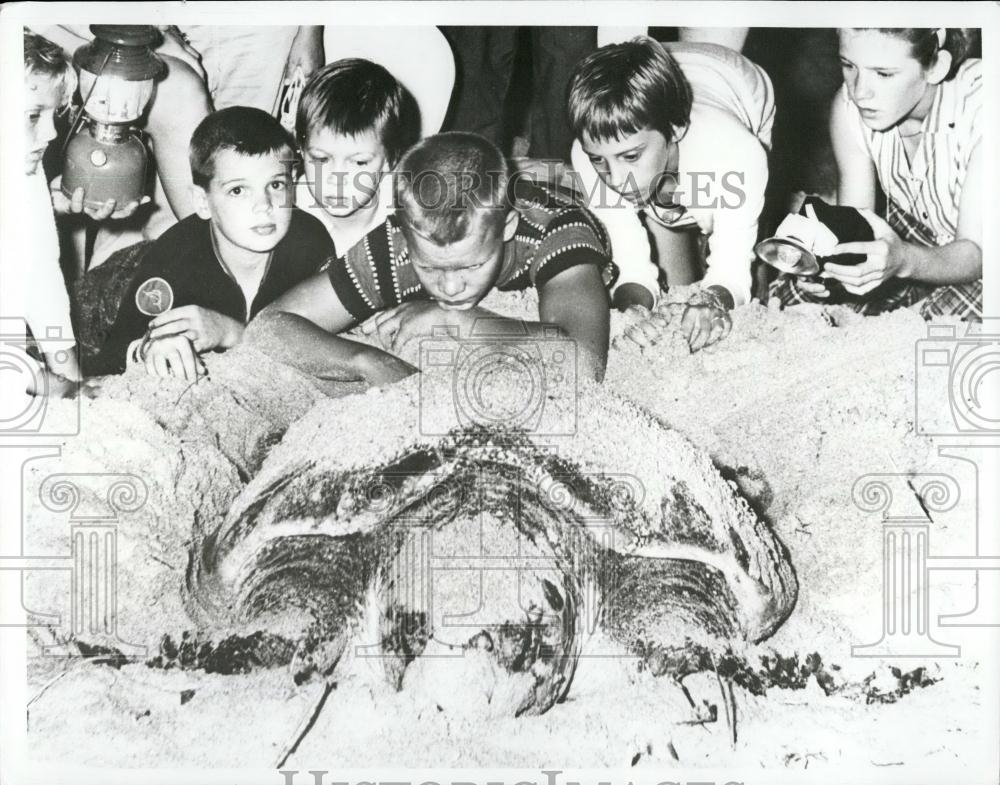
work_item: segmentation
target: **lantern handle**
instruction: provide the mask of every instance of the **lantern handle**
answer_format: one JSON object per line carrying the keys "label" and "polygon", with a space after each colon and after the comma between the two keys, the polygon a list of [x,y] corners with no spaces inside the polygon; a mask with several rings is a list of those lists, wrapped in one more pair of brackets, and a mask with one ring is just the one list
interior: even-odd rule
{"label": "lantern handle", "polygon": [[69,144],[76,132],[81,118],[84,113],[87,104],[113,52],[109,50],[104,59],[90,89],[85,97],[82,97],[82,103],[71,125],[62,149],[60,157],[64,159]]}

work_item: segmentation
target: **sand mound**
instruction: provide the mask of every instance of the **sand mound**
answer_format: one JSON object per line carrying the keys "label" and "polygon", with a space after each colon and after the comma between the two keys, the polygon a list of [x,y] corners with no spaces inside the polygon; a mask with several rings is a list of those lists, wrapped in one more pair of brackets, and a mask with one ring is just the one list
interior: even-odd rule
{"label": "sand mound", "polygon": [[[613,350],[605,383],[612,398],[593,408],[581,397],[575,437],[558,417],[552,421],[551,448],[589,470],[641,476],[649,499],[662,498],[677,467],[657,449],[649,428],[667,425],[706,452],[789,547],[801,587],[796,609],[762,651],[798,659],[774,661],[776,677],[765,697],[737,689],[739,740],[734,744],[724,720],[726,702],[714,674],[685,681],[695,706],[665,680],[655,680],[612,642],[595,637],[580,662],[571,699],[539,717],[476,724],[435,710],[406,691],[396,693],[368,657],[348,660],[330,702],[290,762],[320,759],[355,767],[392,760],[399,765],[533,765],[556,760],[586,766],[747,764],[796,768],[847,763],[948,764],[991,748],[980,688],[982,675],[971,661],[909,660],[904,663],[851,658],[851,646],[876,640],[881,626],[881,527],[878,517],[854,504],[851,488],[867,473],[952,471],[931,440],[914,434],[914,343],[926,335],[926,325],[910,311],[863,319],[843,310],[805,307],[779,313],[750,305],[735,312],[733,334],[719,345],[691,356],[673,334],[653,350]],[[34,465],[25,498],[35,498],[44,471],[135,472],[150,488],[148,508],[127,517],[135,536],[119,554],[136,574],[122,594],[122,625],[132,602],[142,609],[123,638],[140,642],[188,620],[178,599],[184,563],[176,558],[205,526],[221,522],[251,475],[254,488],[273,478],[268,466],[290,466],[304,454],[321,453],[341,467],[364,466],[404,449],[421,417],[420,381],[332,401],[290,372],[237,353],[213,363],[211,386],[151,392],[143,379],[125,377],[107,400],[84,403],[82,437],[65,441],[62,458]],[[81,760],[82,739],[112,727],[137,740],[103,752],[107,764],[144,765],[150,729],[121,719],[153,708],[159,763],[244,764],[246,748],[277,752],[295,735],[303,716],[288,709],[288,692],[260,688],[244,694],[247,678],[153,671],[134,664],[115,672],[116,700],[93,693],[101,670],[74,670],[31,706],[32,742],[46,759]],[[950,517],[937,518],[932,533],[936,553],[968,553],[974,544],[975,497],[965,493]],[[931,599],[934,610],[963,611],[973,603],[967,583],[936,581]],[[931,685],[903,695],[898,679],[882,688],[896,703],[873,700],[885,665],[927,669],[910,681]],[[28,512],[32,534],[66,551],[65,515],[47,538],[41,534],[57,524],[52,513],[35,504]],[[494,295],[488,304],[510,315],[534,316],[536,302],[528,295]],[[187,686],[214,700],[163,703],[145,699],[140,685],[154,684],[176,696]],[[239,737],[191,736],[191,727],[219,727],[237,711],[243,719]],[[318,407],[299,421],[255,476],[268,445],[319,399]],[[916,716],[930,743],[919,749],[905,732]],[[326,437],[323,415],[344,424],[343,442]],[[71,727],[66,724],[67,706],[90,707]],[[865,688],[828,692],[829,678]],[[451,393],[432,396],[432,406],[453,406]],[[627,319],[613,316],[613,337],[626,331]],[[497,411],[517,412],[516,399],[496,402]],[[314,685],[289,694],[315,696]]]}

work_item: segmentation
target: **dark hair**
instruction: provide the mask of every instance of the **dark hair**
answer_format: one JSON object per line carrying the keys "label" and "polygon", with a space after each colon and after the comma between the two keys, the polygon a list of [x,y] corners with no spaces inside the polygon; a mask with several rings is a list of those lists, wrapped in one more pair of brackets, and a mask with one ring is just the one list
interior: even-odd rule
{"label": "dark hair", "polygon": [[385,149],[391,166],[395,166],[405,151],[420,138],[420,112],[414,97],[383,67],[365,59],[342,59],[329,64],[315,73],[305,86],[296,112],[296,139],[301,148],[306,145],[309,134],[316,128],[327,128],[339,134],[350,136],[375,131]]}
{"label": "dark hair", "polygon": [[428,137],[409,150],[400,162],[395,179],[397,211],[402,227],[429,239],[440,247],[466,238],[478,219],[486,220],[486,229],[499,234],[508,212],[507,190],[509,179],[509,169],[503,154],[493,143],[476,134],[460,132],[447,132]]}
{"label": "dark hair", "polygon": [[[949,52],[952,62],[946,79],[952,78],[960,66],[968,57],[974,45],[977,31],[973,29],[955,28],[873,28],[884,34],[903,39],[911,45],[911,54],[925,70],[935,62],[938,52],[943,50]],[[942,44],[941,36],[942,31],[944,39]]]}
{"label": "dark hair", "polygon": [[677,62],[660,43],[649,37],[638,37],[628,42],[605,46],[590,55],[578,64],[571,79],[568,98],[568,112],[575,136],[581,139],[584,133],[596,140],[602,141],[620,138],[648,128],[661,132],[670,143],[678,130],[689,123],[692,100],[691,88]]}
{"label": "dark hair", "polygon": [[245,156],[260,156],[287,151],[289,163],[294,159],[293,144],[288,134],[277,119],[263,110],[250,107],[234,106],[212,112],[199,123],[192,136],[189,148],[189,159],[193,181],[197,186],[207,187],[214,173],[214,157],[221,150],[232,150]]}
{"label": "dark hair", "polygon": [[75,72],[69,66],[69,62],[62,49],[54,43],[43,37],[24,29],[23,33],[24,55],[24,67],[27,72],[42,75],[61,83],[63,90],[62,106],[68,104],[76,87],[76,79]]}

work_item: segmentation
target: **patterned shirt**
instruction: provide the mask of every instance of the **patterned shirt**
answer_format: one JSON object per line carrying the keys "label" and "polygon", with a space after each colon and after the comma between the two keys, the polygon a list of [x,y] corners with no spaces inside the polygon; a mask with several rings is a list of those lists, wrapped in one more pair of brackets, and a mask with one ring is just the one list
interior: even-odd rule
{"label": "patterned shirt", "polygon": [[[611,260],[609,242],[603,226],[571,197],[553,187],[521,180],[517,183],[514,207],[519,217],[516,235],[506,243],[497,288],[503,291],[540,287],[560,273],[576,265],[593,264],[600,269],[605,286],[612,287],[619,273]],[[397,217],[393,214],[341,257],[329,260],[326,268],[331,284],[344,307],[360,322],[378,312],[411,300],[428,299],[429,295],[420,282],[410,259],[406,240]]]}
{"label": "patterned shirt", "polygon": [[903,240],[927,246],[941,246],[954,241],[957,233],[960,199],[968,165],[973,151],[982,139],[983,80],[981,59],[969,59],[961,65],[954,76],[939,85],[923,125],[923,137],[910,162],[897,126],[885,132],[873,130],[864,125],[857,107],[843,90],[841,100],[845,101],[858,144],[873,160],[880,183],[887,199],[887,221]]}
{"label": "patterned shirt", "polygon": [[[981,59],[969,59],[960,66],[953,77],[940,84],[923,124],[923,136],[911,159],[907,155],[898,126],[883,132],[872,130],[863,123],[860,113],[843,87],[837,99],[845,101],[856,144],[872,159],[887,201],[886,220],[903,241],[930,247],[939,247],[954,241],[957,235],[961,194],[972,153],[982,138],[982,110],[983,100]],[[982,280],[941,286],[901,279],[892,279],[881,284],[874,294],[861,297],[846,295],[825,300],[846,305],[861,313],[872,315],[919,303],[920,314],[927,319],[943,315],[956,316],[969,321],[982,321]],[[813,297],[800,289],[793,276],[781,276],[772,287],[771,295],[786,305],[816,301]]]}

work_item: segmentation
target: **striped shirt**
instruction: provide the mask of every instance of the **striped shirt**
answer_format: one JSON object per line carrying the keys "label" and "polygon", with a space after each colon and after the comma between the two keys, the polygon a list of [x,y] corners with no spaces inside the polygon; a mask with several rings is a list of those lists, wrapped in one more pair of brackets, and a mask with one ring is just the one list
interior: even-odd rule
{"label": "striped shirt", "polygon": [[[856,143],[873,161],[880,184],[887,198],[886,220],[903,241],[930,247],[940,247],[956,240],[962,190],[971,156],[982,137],[982,69],[980,59],[970,59],[961,65],[954,76],[939,85],[923,125],[922,138],[911,159],[907,155],[898,126],[883,132],[872,130],[863,123],[860,113],[843,88],[837,100],[845,101]],[[919,303],[920,314],[926,319],[948,315],[971,321],[982,321],[982,280],[941,286],[897,278],[885,282],[866,296],[840,295],[824,301],[844,304],[861,313],[872,315]],[[771,286],[771,295],[786,305],[817,301],[813,296],[801,290],[793,276],[782,276]]]}
{"label": "striped shirt", "polygon": [[[504,256],[496,287],[503,291],[540,287],[563,271],[581,264],[597,264],[606,287],[612,287],[619,273],[611,261],[610,245],[603,226],[592,215],[569,196],[548,186],[521,180],[517,183],[514,207],[520,217],[514,239],[505,243]],[[395,213],[390,215],[343,256],[329,260],[326,268],[331,284],[344,307],[360,322],[378,312],[408,301],[429,298],[417,275],[409,256],[407,242]]]}
{"label": "striped shirt", "polygon": [[981,59],[969,59],[961,65],[954,76],[939,85],[923,125],[923,136],[910,162],[897,126],[883,133],[864,126],[859,110],[843,89],[842,94],[859,145],[873,160],[879,181],[887,199],[887,221],[903,240],[927,246],[942,246],[955,240],[958,226],[960,199],[968,165],[973,151],[982,138],[983,99]]}

